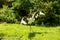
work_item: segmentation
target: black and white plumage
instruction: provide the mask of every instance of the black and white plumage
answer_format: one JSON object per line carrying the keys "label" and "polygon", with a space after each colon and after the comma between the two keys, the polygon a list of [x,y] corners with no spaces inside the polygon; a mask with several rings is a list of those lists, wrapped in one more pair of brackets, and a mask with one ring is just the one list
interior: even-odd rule
{"label": "black and white plumage", "polygon": [[[21,22],[19,23],[24,24],[26,24],[34,22],[38,17],[40,15],[46,15],[44,13],[40,11],[41,12],[36,12],[31,16],[33,17],[27,18],[22,17]],[[24,19],[27,19],[28,21],[27,23]]]}

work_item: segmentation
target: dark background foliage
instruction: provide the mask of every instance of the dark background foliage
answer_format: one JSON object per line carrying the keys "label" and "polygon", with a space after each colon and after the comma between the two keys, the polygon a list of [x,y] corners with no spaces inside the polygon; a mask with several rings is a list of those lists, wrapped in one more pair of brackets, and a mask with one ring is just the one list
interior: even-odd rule
{"label": "dark background foliage", "polygon": [[[38,19],[35,21],[35,24],[40,25],[43,23],[45,25],[59,25],[60,23],[60,1],[59,3],[60,0],[0,0],[0,22],[3,23],[3,22],[10,23],[20,23],[21,18],[24,16],[29,17],[30,15],[31,13],[31,15],[38,10],[39,11],[43,11],[45,15],[46,16],[39,15]],[[30,12],[31,11],[33,12]]]}

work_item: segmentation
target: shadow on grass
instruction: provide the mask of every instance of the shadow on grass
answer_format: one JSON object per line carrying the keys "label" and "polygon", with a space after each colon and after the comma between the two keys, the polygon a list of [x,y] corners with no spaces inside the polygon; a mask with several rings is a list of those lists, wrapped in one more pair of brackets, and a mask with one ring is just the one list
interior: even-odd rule
{"label": "shadow on grass", "polygon": [[0,33],[0,40],[4,39],[4,35],[6,34]]}
{"label": "shadow on grass", "polygon": [[43,27],[55,27],[60,26],[60,25],[56,24],[27,24],[27,26],[32,26]]}
{"label": "shadow on grass", "polygon": [[[34,38],[36,34],[42,34],[43,37],[45,33],[46,34],[49,32],[31,32],[33,33],[29,33],[28,38],[31,40],[33,39],[31,38]],[[43,33],[44,33],[44,34],[43,35]]]}
{"label": "shadow on grass", "polygon": [[56,27],[60,25],[48,25],[44,24],[46,25],[36,25],[34,26],[41,27]]}
{"label": "shadow on grass", "polygon": [[57,27],[59,25],[45,25],[45,27]]}
{"label": "shadow on grass", "polygon": [[35,33],[29,33],[28,37],[29,39],[35,37]]}

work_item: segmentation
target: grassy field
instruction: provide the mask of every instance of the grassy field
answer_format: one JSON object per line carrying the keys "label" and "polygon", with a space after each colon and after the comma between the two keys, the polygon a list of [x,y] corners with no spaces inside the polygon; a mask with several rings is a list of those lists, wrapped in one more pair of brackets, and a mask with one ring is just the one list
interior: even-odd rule
{"label": "grassy field", "polygon": [[31,29],[30,26],[18,24],[0,24],[0,40],[60,40],[60,27],[59,26],[55,27],[48,27],[36,26],[31,26]]}

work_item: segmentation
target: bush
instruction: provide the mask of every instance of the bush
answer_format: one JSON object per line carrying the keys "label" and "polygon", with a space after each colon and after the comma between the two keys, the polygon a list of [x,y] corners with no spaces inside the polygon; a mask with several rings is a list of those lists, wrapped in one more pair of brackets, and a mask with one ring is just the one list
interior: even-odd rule
{"label": "bush", "polygon": [[16,19],[16,15],[13,10],[12,10],[7,7],[2,9],[1,8],[0,15],[0,21],[3,22],[11,23],[15,23],[19,21]]}

